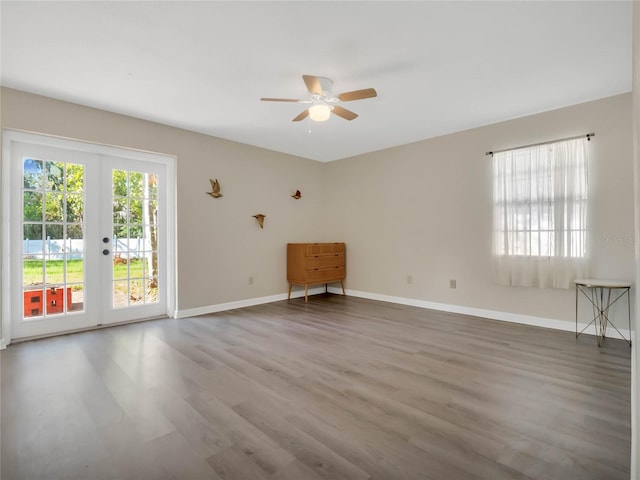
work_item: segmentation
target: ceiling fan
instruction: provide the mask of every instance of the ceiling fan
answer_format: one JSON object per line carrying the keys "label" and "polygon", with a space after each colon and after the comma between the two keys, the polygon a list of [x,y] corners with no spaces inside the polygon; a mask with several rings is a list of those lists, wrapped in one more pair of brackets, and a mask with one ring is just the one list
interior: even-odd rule
{"label": "ceiling fan", "polygon": [[309,108],[305,110],[295,117],[292,121],[297,122],[302,120],[308,116],[315,121],[327,121],[331,113],[350,121],[358,117],[357,114],[338,105],[337,103],[376,97],[377,93],[375,89],[370,88],[352,91],[344,93],[334,96],[331,91],[334,83],[328,78],[309,75],[302,75],[303,79],[308,90],[310,98],[304,99],[261,98],[261,101],[286,102],[290,102],[312,104]]}

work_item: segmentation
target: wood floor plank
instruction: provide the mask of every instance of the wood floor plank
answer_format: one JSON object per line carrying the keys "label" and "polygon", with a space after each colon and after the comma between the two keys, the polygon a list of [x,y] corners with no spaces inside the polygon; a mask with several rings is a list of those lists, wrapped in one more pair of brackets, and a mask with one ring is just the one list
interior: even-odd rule
{"label": "wood floor plank", "polygon": [[179,432],[175,431],[153,440],[149,443],[149,450],[156,464],[160,466],[163,470],[164,474],[167,478],[184,479],[202,479],[221,480],[221,478],[211,467],[206,460],[201,458],[197,453],[192,451],[189,444]]}
{"label": "wood floor plank", "polygon": [[185,399],[190,405],[213,424],[224,434],[226,438],[252,462],[268,475],[272,475],[286,467],[295,460],[294,456],[283,448],[251,423],[246,421],[230,407],[210,394],[204,393]]}
{"label": "wood floor plank", "polygon": [[179,320],[166,319],[12,345],[0,354],[2,479],[94,478],[99,479],[202,479],[310,480],[327,479],[380,480],[483,480],[628,479],[630,464],[630,349],[624,341],[607,339],[599,349],[593,337],[545,329],[337,295],[315,295],[307,302],[297,299]]}
{"label": "wood floor plank", "polygon": [[298,429],[284,418],[286,410],[282,409],[270,402],[259,400],[250,400],[234,407],[234,411],[268,436],[277,443],[290,452],[300,461],[322,478],[330,480],[347,479],[368,479],[370,475],[345,459],[335,452]]}
{"label": "wood floor plank", "polygon": [[181,397],[171,390],[159,387],[152,390],[150,394],[154,397],[154,401],[164,416],[182,436],[190,446],[191,451],[200,457],[206,459],[232,447],[232,443],[220,430],[217,426],[212,424]]}
{"label": "wood floor plank", "polygon": [[243,480],[247,479],[260,480],[265,480],[270,477],[265,473],[254,463],[250,459],[239,447],[231,446],[226,449],[218,453],[213,455],[207,459],[213,470],[222,478],[226,480]]}
{"label": "wood floor plank", "polygon": [[296,460],[279,471],[270,479],[274,480],[320,480],[323,478],[318,475],[310,468],[298,460]]}

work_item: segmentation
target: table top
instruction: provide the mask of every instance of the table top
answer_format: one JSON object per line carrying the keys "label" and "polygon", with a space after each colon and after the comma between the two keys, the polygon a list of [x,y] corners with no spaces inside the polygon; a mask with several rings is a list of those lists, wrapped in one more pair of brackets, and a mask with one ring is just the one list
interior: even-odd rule
{"label": "table top", "polygon": [[608,280],[594,279],[577,279],[574,284],[587,287],[612,288],[629,288],[633,285],[629,282],[625,282]]}

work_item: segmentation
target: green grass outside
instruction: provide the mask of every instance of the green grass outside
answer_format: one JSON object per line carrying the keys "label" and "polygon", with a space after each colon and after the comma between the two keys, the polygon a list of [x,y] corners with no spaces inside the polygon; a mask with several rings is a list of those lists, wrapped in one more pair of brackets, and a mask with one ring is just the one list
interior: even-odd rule
{"label": "green grass outside", "polygon": [[[28,259],[23,261],[23,286],[43,284],[43,262],[39,260]],[[126,279],[128,275],[131,278],[142,278],[143,274],[143,261],[139,259],[132,259],[128,265],[125,263],[114,264],[114,279]],[[46,263],[47,284],[60,284],[65,283],[64,278],[64,266],[65,262],[62,260],[49,260],[44,263]],[[68,260],[66,263],[67,269],[66,284],[78,283],[83,283],[83,277],[84,267],[83,260]]]}

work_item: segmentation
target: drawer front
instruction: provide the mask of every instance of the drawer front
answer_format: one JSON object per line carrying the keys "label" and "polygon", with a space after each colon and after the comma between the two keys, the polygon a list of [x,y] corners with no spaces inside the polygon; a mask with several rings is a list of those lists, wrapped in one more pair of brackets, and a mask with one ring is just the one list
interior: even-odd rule
{"label": "drawer front", "polygon": [[310,257],[306,257],[306,263],[307,269],[323,268],[334,267],[340,267],[345,265],[345,258],[344,254],[334,254],[330,255],[322,255]]}
{"label": "drawer front", "polygon": [[345,267],[335,267],[333,268],[326,268],[314,270],[307,270],[307,280],[309,283],[316,282],[324,282],[343,279],[345,275]]}
{"label": "drawer front", "polygon": [[320,243],[318,244],[308,244],[306,250],[307,256],[322,255],[341,253],[345,252],[345,243]]}

